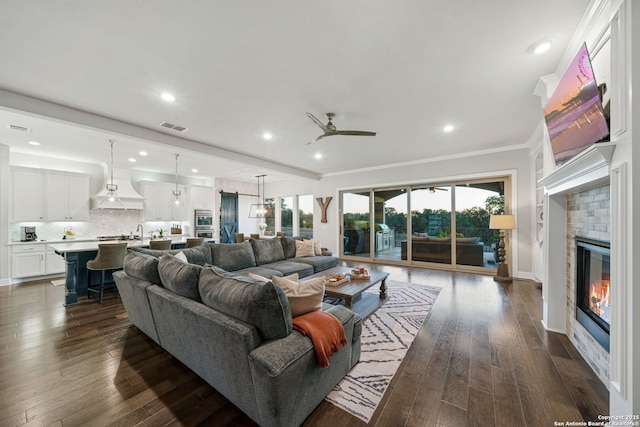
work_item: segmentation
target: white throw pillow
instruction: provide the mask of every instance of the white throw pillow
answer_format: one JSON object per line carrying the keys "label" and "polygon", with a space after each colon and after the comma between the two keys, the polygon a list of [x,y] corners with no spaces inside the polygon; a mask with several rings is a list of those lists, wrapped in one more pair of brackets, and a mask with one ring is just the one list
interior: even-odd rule
{"label": "white throw pillow", "polygon": [[183,252],[179,252],[174,255],[175,257],[176,258],[186,263],[188,263],[188,261],[185,254]]}
{"label": "white throw pillow", "polygon": [[287,296],[293,318],[309,312],[321,310],[325,289],[325,277],[312,279],[298,283],[298,282],[284,277],[272,276],[273,283],[281,287]]}
{"label": "white throw pillow", "polygon": [[322,256],[321,243],[319,240],[314,240],[316,239],[312,240],[314,244],[314,252],[315,256]]}
{"label": "white throw pillow", "polygon": [[[248,277],[254,280],[262,282],[268,282],[272,281],[269,278],[252,273],[248,273]],[[297,282],[299,280],[299,276],[297,272],[288,276],[285,276],[286,279],[292,280]]]}
{"label": "white throw pillow", "polygon": [[296,257],[307,257],[315,255],[313,241],[309,240],[295,240],[296,250]]}

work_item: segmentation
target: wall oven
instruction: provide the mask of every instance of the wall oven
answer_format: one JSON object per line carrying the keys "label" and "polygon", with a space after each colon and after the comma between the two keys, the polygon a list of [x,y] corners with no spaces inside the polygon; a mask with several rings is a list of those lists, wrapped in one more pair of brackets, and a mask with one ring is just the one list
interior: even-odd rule
{"label": "wall oven", "polygon": [[214,216],[212,210],[195,210],[194,215],[194,237],[202,237],[208,239],[213,239],[214,228],[213,224]]}

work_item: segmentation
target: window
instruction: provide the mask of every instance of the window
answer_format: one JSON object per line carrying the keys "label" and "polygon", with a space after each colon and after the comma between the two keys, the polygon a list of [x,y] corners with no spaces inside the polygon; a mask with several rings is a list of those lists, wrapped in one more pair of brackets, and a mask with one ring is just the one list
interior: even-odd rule
{"label": "window", "polygon": [[281,231],[285,231],[287,236],[293,236],[293,197],[289,196],[285,197],[280,197],[280,209]]}
{"label": "window", "polygon": [[302,195],[298,197],[298,220],[299,230],[298,235],[306,239],[313,239],[313,195]]}

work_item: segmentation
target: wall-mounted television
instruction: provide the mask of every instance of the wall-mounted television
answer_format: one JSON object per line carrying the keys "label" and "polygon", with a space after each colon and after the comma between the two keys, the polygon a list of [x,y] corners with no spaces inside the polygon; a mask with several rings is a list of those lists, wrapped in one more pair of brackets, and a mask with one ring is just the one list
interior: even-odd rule
{"label": "wall-mounted television", "polygon": [[603,109],[601,95],[593,73],[588,51],[585,42],[560,81],[552,96],[544,109],[545,120],[549,135],[554,158],[557,166],[561,165],[592,144],[598,142],[607,140],[609,135],[609,127]]}

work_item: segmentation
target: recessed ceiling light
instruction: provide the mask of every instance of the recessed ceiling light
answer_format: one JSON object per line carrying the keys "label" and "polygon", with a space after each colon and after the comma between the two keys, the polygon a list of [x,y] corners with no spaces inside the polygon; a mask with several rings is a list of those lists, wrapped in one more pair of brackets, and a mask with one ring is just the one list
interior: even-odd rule
{"label": "recessed ceiling light", "polygon": [[195,168],[191,170],[193,173],[198,173],[198,169],[195,169]]}
{"label": "recessed ceiling light", "polygon": [[28,141],[28,144],[35,146],[40,146],[41,144],[39,142],[35,141]]}
{"label": "recessed ceiling light", "polygon": [[132,163],[135,163],[136,161],[136,159],[134,158],[129,158],[128,161]]}
{"label": "recessed ceiling light", "polygon": [[322,154],[321,153],[317,153],[313,156],[317,159],[321,159],[322,158]]}
{"label": "recessed ceiling light", "polygon": [[273,136],[270,132],[267,132],[263,133],[263,138],[266,140],[270,140],[274,137]]}
{"label": "recessed ceiling light", "polygon": [[454,130],[454,126],[452,125],[447,125],[443,127],[443,131],[448,133],[453,131]]}
{"label": "recessed ceiling light", "polygon": [[149,154],[145,151],[141,151],[140,150],[139,155],[143,156],[147,156]]}
{"label": "recessed ceiling light", "polygon": [[175,97],[170,93],[164,92],[166,93],[162,93],[161,96],[162,99],[168,102],[173,102],[175,101]]}
{"label": "recessed ceiling light", "polygon": [[550,48],[553,41],[553,39],[551,38],[547,38],[538,41],[533,44],[528,48],[528,52],[536,54],[541,54],[548,51]]}

